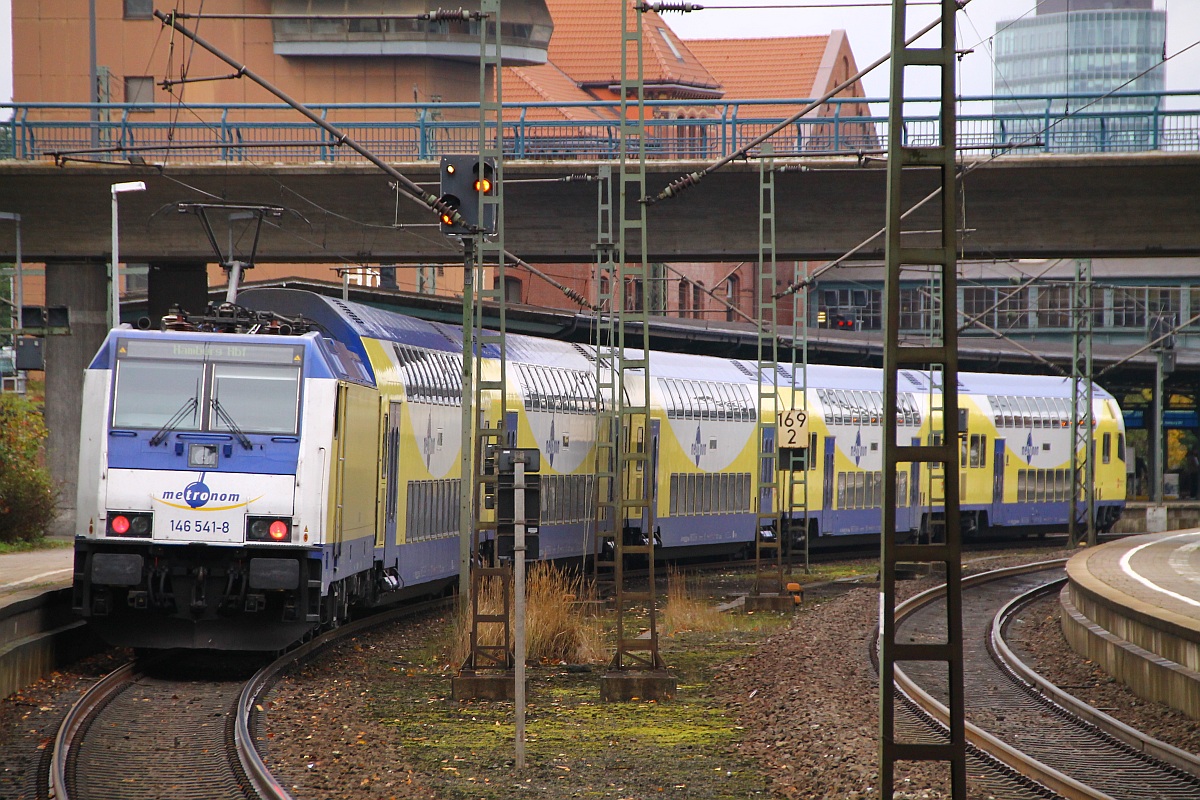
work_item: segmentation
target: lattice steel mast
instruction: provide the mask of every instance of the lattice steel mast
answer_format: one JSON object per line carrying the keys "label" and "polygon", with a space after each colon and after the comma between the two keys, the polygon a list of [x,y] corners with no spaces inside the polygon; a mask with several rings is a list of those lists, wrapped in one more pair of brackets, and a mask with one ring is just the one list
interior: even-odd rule
{"label": "lattice steel mast", "polygon": [[[498,479],[494,455],[502,447],[515,446],[515,426],[507,413],[506,309],[503,204],[503,140],[500,0],[482,0],[480,24],[480,110],[476,180],[486,180],[491,173],[492,190],[476,188],[477,218],[484,229],[494,213],[497,228],[493,237],[482,230],[478,236],[464,237],[465,256],[463,349],[464,355],[464,449],[472,442],[470,501],[473,548],[471,563],[471,649],[468,666],[475,668],[507,668],[512,665],[511,630],[508,609],[512,586],[512,566],[496,564],[496,513],[486,513],[487,498],[495,498]],[[498,581],[504,601],[501,613],[485,613],[481,601],[486,586]],[[485,328],[485,303],[489,301],[496,307],[497,323],[495,330]],[[493,542],[490,564],[484,565],[483,542]],[[483,629],[500,629],[499,641],[482,635]],[[475,365],[474,373],[468,376],[467,363]],[[490,286],[487,282],[489,267],[492,272]],[[488,84],[489,73],[493,80],[491,91]],[[483,370],[485,356],[489,370]]]}
{"label": "lattice steel mast", "polygon": [[[885,304],[883,516],[881,550],[880,660],[880,791],[883,798],[893,797],[896,761],[910,760],[948,761],[953,798],[966,798],[966,767],[962,622],[957,333],[957,196],[955,150],[955,24],[956,0],[942,0],[940,47],[923,48],[906,45],[908,0],[893,0],[892,66],[889,108]],[[930,744],[896,739],[894,670],[901,660],[945,663],[950,725],[949,742]],[[946,577],[946,640],[935,644],[896,641],[895,611],[897,562],[944,562]],[[941,469],[944,488],[944,543],[897,545],[896,541],[897,473],[899,463],[923,462]],[[898,379],[902,371],[927,369],[931,381],[941,378],[941,415],[930,414],[928,441],[919,445],[899,445],[897,439]],[[907,146],[904,134],[905,68],[930,67],[940,70],[940,130],[937,145]],[[935,273],[931,312],[941,316],[925,344],[900,342],[900,285],[906,266]],[[940,211],[935,220],[912,214],[913,230],[903,237],[904,201],[925,177],[941,182]]]}
{"label": "lattice steel mast", "polygon": [[[1072,427],[1071,474],[1072,497],[1069,525],[1069,539],[1072,546],[1078,544],[1085,535],[1089,546],[1097,543],[1095,520],[1094,485],[1095,452],[1092,368],[1092,305],[1094,293],[1092,278],[1092,263],[1090,259],[1077,259],[1073,289],[1074,325],[1071,381],[1073,397],[1071,423]],[[1080,504],[1085,514],[1082,534],[1080,530]]]}
{"label": "lattice steel mast", "polygon": [[[629,0],[623,0],[621,31],[620,157],[618,167],[618,247],[614,293],[617,345],[613,352],[612,368],[616,375],[618,422],[615,471],[617,526],[614,572],[617,644],[610,668],[617,674],[628,671],[662,671],[666,668],[659,653],[655,582],[657,423],[651,417],[650,396],[647,233],[645,196],[646,178],[645,112],[642,5],[632,9]],[[644,590],[626,578],[624,569],[630,556],[644,558],[649,570]],[[630,624],[643,612],[647,614],[644,626],[636,624],[637,633],[630,632]],[[609,683],[602,683],[602,694],[614,699]],[[631,57],[636,67],[635,77],[629,75]]]}
{"label": "lattice steel mast", "polygon": [[778,471],[776,467],[776,438],[779,409],[778,332],[776,299],[776,235],[774,158],[772,145],[765,143],[759,161],[759,207],[758,222],[759,246],[755,284],[757,351],[757,368],[755,392],[757,457],[753,484],[756,515],[755,540],[755,575],[751,596],[767,594],[782,595],[784,590],[783,540],[785,533],[780,513],[776,506],[779,489]]}
{"label": "lattice steel mast", "polygon": [[614,579],[616,544],[620,531],[617,483],[617,463],[621,421],[618,398],[621,388],[620,372],[615,366],[618,362],[617,246],[614,229],[613,167],[603,164],[599,169],[597,192],[597,234],[594,279],[597,315],[595,336],[597,401],[594,500],[594,537],[591,546],[594,588],[598,595],[606,596],[615,590]]}

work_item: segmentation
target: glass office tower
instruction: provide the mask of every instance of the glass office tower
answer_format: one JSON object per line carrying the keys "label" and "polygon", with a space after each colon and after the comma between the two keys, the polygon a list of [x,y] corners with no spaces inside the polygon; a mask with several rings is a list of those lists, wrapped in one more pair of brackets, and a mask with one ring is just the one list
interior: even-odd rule
{"label": "glass office tower", "polygon": [[1161,99],[1134,93],[1163,91],[1166,12],[1153,9],[1153,0],[1043,0],[1032,15],[998,23],[994,44],[995,67],[993,93],[998,99],[993,106],[998,119],[996,134],[1001,143],[1037,142],[1054,151],[1079,151],[1144,149],[1153,145],[1157,133],[1154,112]]}

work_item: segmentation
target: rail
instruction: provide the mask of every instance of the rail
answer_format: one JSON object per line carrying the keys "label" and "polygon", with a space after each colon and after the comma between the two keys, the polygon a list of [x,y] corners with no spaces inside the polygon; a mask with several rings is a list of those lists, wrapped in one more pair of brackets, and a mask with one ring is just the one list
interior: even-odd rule
{"label": "rail", "polygon": [[[0,104],[0,158],[26,161],[52,158],[108,162],[187,163],[357,164],[364,160],[282,104],[167,104],[27,102]],[[1200,152],[1200,90],[1103,95],[1074,94],[964,97],[959,100],[957,141],[967,157],[1036,152],[1071,153]],[[478,111],[474,103],[402,103],[398,104],[319,104],[312,107],[388,162],[426,161],[477,147]],[[647,158],[661,160],[713,160],[732,155],[809,101],[804,99],[747,101],[649,101],[645,130]],[[506,158],[530,160],[610,160],[618,157],[618,102],[513,103],[504,105],[503,137]],[[770,139],[777,157],[843,155],[863,157],[885,153],[888,130],[886,98],[833,98]],[[937,144],[938,120],[933,100],[907,101],[903,141],[912,146]]]}

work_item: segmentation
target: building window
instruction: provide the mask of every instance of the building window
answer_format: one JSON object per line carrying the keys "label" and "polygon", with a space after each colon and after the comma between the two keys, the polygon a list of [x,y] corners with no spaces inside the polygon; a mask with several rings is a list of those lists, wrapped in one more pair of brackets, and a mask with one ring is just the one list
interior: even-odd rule
{"label": "building window", "polygon": [[522,282],[520,278],[506,275],[504,279],[504,294],[506,303],[522,303]]}
{"label": "building window", "polygon": [[1072,323],[1072,294],[1071,287],[1065,286],[1044,286],[1039,288],[1038,295],[1038,326],[1042,328],[1070,328]]}
{"label": "building window", "polygon": [[740,291],[740,278],[736,275],[730,275],[727,280],[726,289],[726,300],[728,304],[726,312],[726,320],[731,322],[737,319],[737,310],[739,309]]}
{"label": "building window", "polygon": [[[127,76],[124,80],[124,95],[126,103],[142,105],[147,105],[154,102],[154,80],[152,76]],[[135,111],[149,111],[149,109],[131,109]]]}
{"label": "building window", "polygon": [[702,283],[698,282],[693,285],[693,317],[702,319],[704,306],[704,288]]}
{"label": "building window", "polygon": [[686,317],[689,306],[690,292],[688,283],[685,278],[680,278],[678,286],[678,309],[680,317]]}
{"label": "building window", "polygon": [[153,19],[153,0],[124,0],[124,19]]}
{"label": "building window", "polygon": [[1112,306],[1113,310],[1113,326],[1119,328],[1128,327],[1137,328],[1146,327],[1146,308],[1143,298],[1143,289],[1119,287],[1113,290]]}

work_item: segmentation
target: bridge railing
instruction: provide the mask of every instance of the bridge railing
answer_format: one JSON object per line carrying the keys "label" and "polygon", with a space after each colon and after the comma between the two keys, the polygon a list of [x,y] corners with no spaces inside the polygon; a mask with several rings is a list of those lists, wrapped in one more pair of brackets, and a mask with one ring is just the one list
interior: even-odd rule
{"label": "bridge railing", "polygon": [[[77,160],[170,162],[343,163],[362,160],[283,104],[153,104],[15,103],[0,106],[0,159],[36,160],[55,157]],[[1111,95],[1032,95],[1017,97],[972,97],[959,100],[958,146],[985,156],[1011,150],[1074,153],[1200,150],[1200,92],[1158,92]],[[755,101],[651,101],[644,133],[649,159],[717,159],[736,153],[811,101],[803,99]],[[446,153],[469,152],[477,146],[477,106],[466,103],[428,104],[327,104],[312,107],[387,161],[428,161]],[[617,103],[598,102],[505,104],[503,134],[506,153],[516,160],[606,160],[618,157]],[[887,142],[886,99],[840,98],[829,101],[771,137],[777,155],[813,156],[882,154]],[[938,143],[938,121],[933,100],[906,102],[905,141],[914,145]]]}

